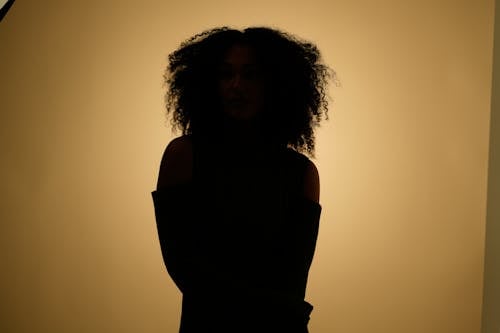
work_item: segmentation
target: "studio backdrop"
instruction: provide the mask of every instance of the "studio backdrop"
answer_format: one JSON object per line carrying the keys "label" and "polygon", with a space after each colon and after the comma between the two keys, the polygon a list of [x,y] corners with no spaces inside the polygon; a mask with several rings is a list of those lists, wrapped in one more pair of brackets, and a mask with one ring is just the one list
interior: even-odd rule
{"label": "studio backdrop", "polygon": [[216,26],[242,27],[260,25],[282,29],[317,44],[326,63],[338,73],[330,87],[329,119],[317,131],[316,164],[320,172],[322,213],[316,254],[310,271],[307,300],[315,306],[309,325],[311,333],[480,333],[482,307],[494,18],[494,0],[409,0],[213,1],[16,0],[0,24],[0,84],[1,283],[0,332],[94,333],[117,332],[174,333],[178,329],[181,295],[166,272],[160,252],[150,192],[155,188],[160,158],[167,143],[176,136],[165,117],[163,75],[168,55],[190,36]]}

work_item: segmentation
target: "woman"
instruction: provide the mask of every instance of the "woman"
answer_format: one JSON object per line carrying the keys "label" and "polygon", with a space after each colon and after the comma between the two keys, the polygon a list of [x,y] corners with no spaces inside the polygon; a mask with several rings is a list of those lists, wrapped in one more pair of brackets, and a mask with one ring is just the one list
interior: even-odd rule
{"label": "woman", "polygon": [[181,128],[183,135],[169,142],[162,159],[156,191],[152,192],[161,249],[166,268],[183,295],[180,332],[306,332],[312,306],[304,300],[308,272],[314,252],[321,209],[319,202],[319,176],[315,165],[303,153],[313,156],[314,150],[314,129],[327,114],[326,85],[330,70],[320,60],[317,48],[290,35],[270,28],[254,27],[241,30],[219,28],[206,31],[189,39],[170,55],[165,77],[168,87],[166,102],[174,127]]}

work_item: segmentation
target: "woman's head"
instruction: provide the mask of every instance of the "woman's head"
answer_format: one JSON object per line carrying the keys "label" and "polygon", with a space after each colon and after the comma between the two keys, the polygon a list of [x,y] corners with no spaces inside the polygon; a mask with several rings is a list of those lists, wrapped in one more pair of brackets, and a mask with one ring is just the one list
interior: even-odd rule
{"label": "woman's head", "polygon": [[206,31],[191,38],[182,44],[176,51],[169,55],[169,63],[165,76],[168,87],[166,98],[168,112],[172,114],[172,124],[186,134],[201,134],[219,131],[225,117],[240,121],[252,121],[258,124],[262,135],[271,142],[289,145],[298,150],[312,155],[314,151],[314,129],[322,118],[327,116],[326,84],[330,73],[328,67],[321,62],[319,52],[315,45],[305,42],[278,30],[261,27],[251,27],[241,31],[223,27]]}
{"label": "woman's head", "polygon": [[227,117],[240,121],[252,121],[265,112],[266,100],[266,94],[268,91],[267,82],[262,69],[256,57],[254,49],[249,45],[242,42],[239,42],[230,46],[223,56],[222,60],[217,66],[216,84],[218,100],[220,104],[220,110]]}

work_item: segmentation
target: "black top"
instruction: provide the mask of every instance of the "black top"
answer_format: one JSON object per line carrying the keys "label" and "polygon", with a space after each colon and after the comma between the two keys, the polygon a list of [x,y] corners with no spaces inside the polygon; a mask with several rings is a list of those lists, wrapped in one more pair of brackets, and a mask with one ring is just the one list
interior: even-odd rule
{"label": "black top", "polygon": [[229,154],[227,149],[215,150],[201,142],[193,145],[193,178],[191,182],[168,187],[152,192],[159,238],[163,257],[167,270],[183,295],[180,333],[209,332],[307,332],[307,324],[312,306],[304,300],[307,279],[316,244],[321,206],[303,196],[303,178],[307,161],[307,157],[288,148],[282,148],[235,151]]}

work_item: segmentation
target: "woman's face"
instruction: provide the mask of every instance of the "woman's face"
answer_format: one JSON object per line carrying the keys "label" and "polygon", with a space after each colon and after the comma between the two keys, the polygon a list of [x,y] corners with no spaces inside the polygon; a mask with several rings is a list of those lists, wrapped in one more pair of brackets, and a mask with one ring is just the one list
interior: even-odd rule
{"label": "woman's face", "polygon": [[249,46],[244,44],[234,44],[226,53],[221,64],[217,70],[218,76],[217,82],[219,96],[221,100],[222,111],[228,116],[234,119],[242,121],[246,121],[254,119],[257,115],[263,111],[265,96],[264,97],[265,83],[264,76],[255,56],[253,49]]}

